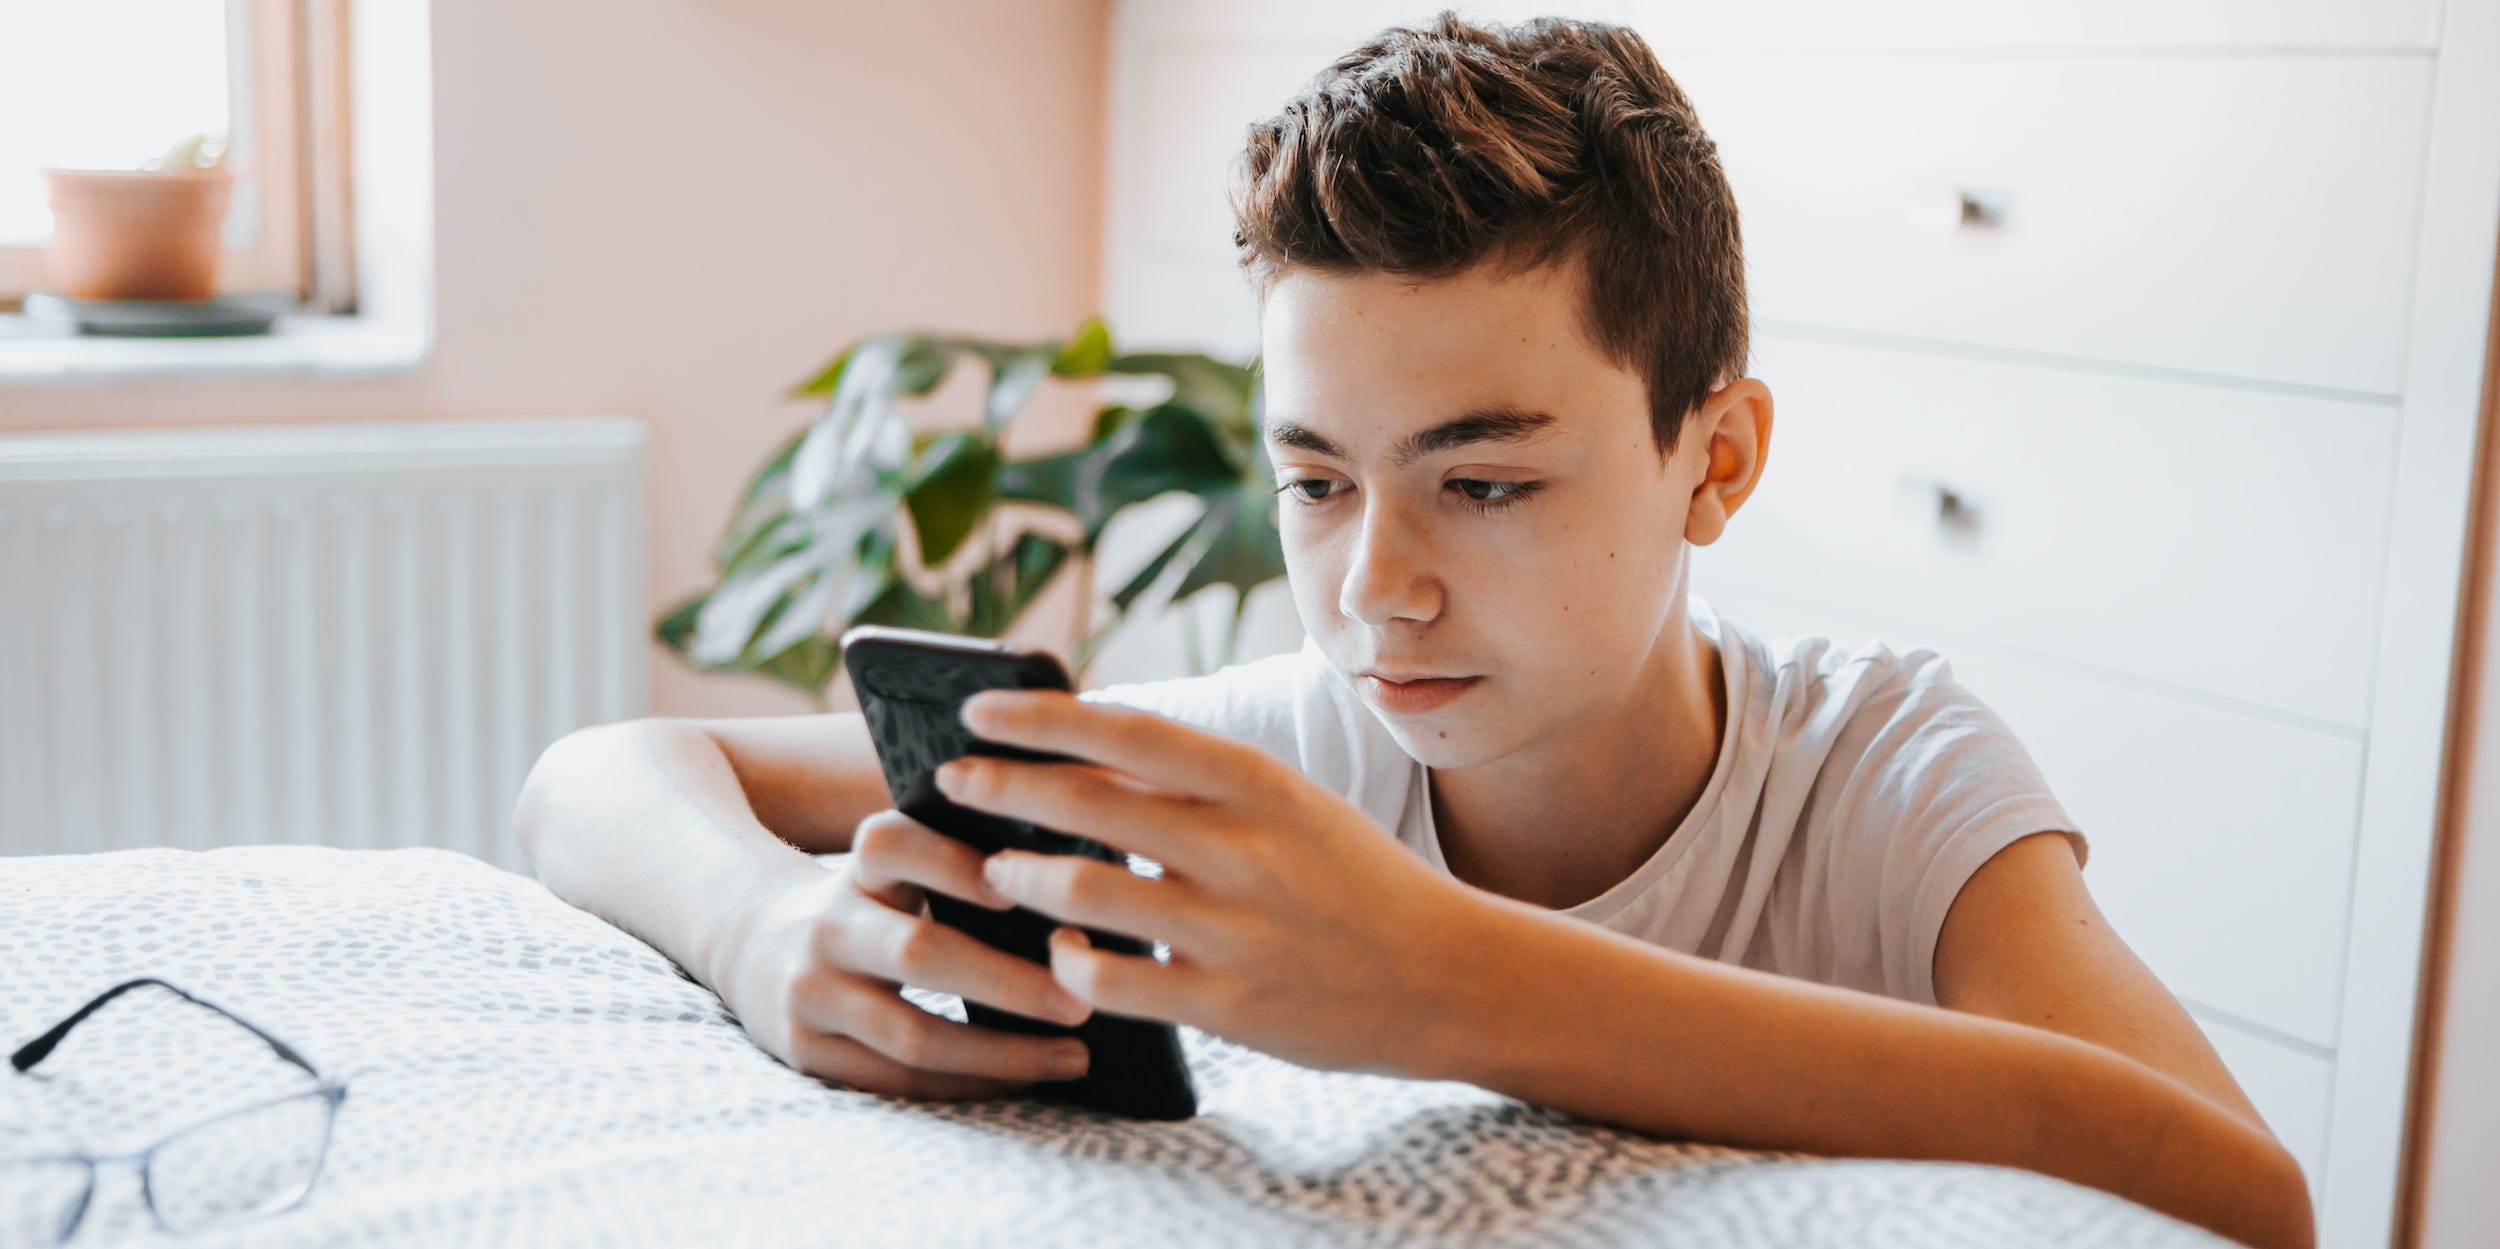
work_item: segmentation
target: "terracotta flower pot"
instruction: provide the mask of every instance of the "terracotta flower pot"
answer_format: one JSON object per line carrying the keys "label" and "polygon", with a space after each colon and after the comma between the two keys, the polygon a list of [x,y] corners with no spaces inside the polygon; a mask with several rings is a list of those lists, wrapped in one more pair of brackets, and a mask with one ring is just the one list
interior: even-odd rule
{"label": "terracotta flower pot", "polygon": [[224,168],[154,172],[43,168],[54,226],[43,255],[48,280],[59,293],[76,300],[204,300],[214,296],[224,223],[234,176]]}

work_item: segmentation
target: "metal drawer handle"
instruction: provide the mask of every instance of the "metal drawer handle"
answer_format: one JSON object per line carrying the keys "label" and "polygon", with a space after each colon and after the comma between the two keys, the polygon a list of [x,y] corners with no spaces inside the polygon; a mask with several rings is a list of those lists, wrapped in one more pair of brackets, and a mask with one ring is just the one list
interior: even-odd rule
{"label": "metal drawer handle", "polygon": [[1976,509],[1966,502],[1963,496],[1946,486],[1938,483],[1934,488],[1937,504],[1937,523],[1947,528],[1970,530],[1976,528],[1978,521]]}
{"label": "metal drawer handle", "polygon": [[1981,510],[1970,496],[1940,480],[1905,473],[1900,484],[1905,493],[1914,491],[1928,501],[1932,508],[1935,524],[1951,538],[1969,539],[1977,537],[1981,521]]}
{"label": "metal drawer handle", "polygon": [[1916,215],[1929,228],[1948,231],[1996,230],[2004,225],[2011,196],[2002,191],[1963,187],[1932,188],[1921,195]]}

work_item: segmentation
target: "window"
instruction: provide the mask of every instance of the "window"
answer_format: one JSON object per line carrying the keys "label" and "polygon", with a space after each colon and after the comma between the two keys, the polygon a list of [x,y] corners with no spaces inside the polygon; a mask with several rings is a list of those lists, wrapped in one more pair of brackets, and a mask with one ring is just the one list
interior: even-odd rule
{"label": "window", "polygon": [[354,311],[346,124],[345,0],[2,0],[0,4],[0,127],[0,308],[16,307],[27,293],[44,289],[41,246],[52,225],[37,167],[133,168],[192,134],[223,135],[236,182],[224,229],[221,291],[284,292],[312,312]]}

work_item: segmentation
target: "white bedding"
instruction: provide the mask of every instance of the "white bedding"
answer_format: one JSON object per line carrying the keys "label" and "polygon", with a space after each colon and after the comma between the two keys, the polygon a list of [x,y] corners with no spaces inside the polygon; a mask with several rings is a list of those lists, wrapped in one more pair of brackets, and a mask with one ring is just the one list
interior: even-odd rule
{"label": "white bedding", "polygon": [[[2014,1246],[2210,1246],[2230,1243],[2124,1200],[2021,1170],[1952,1164],[1818,1159],[1658,1141],[1591,1125],[1466,1086],[1308,1070],[1184,1029],[1203,1112],[1189,1123],[1135,1123],[1023,1100],[959,1106],[901,1102],[829,1086],[795,1072],[753,1046],[719,1000],[646,945],[523,878],[453,852],[272,846],[0,859],[0,1049],[13,1049],[113,982],[153,974],[235,1010],[351,1082],[320,1183],[298,1209],[225,1234],[173,1241],[154,1230],[132,1176],[108,1181],[74,1244],[291,1245],[1341,1245]],[[171,995],[147,988],[107,1006],[30,1074],[0,1069],[0,1158],[59,1149],[131,1150],[194,1118],[310,1083],[243,1030]],[[0,1202],[27,1199],[0,1163]]]}

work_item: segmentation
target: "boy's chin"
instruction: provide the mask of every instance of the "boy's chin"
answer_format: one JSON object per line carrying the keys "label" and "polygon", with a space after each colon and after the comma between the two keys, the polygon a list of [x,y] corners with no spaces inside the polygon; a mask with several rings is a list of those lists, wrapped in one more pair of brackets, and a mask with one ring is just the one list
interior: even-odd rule
{"label": "boy's chin", "polygon": [[1435,726],[1421,722],[1389,720],[1373,712],[1407,755],[1428,767],[1437,770],[1452,771],[1475,767],[1491,761],[1505,753],[1471,725],[1459,721]]}

